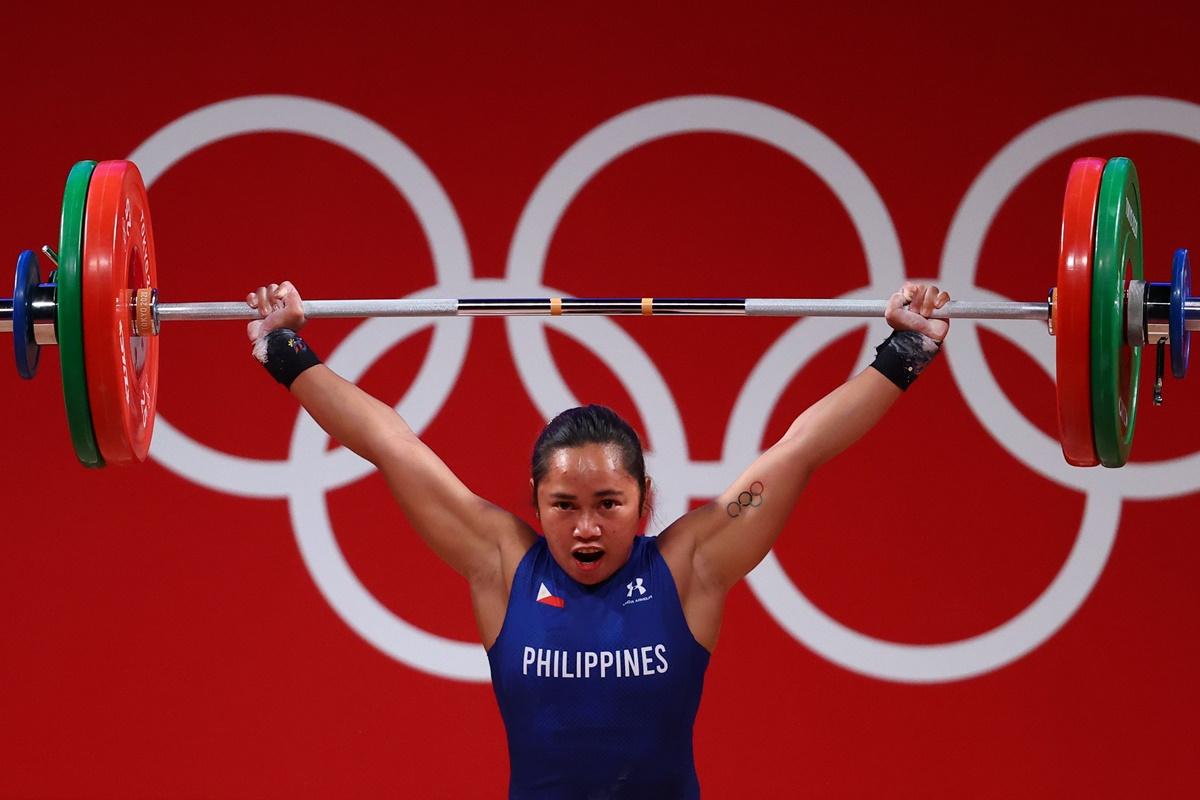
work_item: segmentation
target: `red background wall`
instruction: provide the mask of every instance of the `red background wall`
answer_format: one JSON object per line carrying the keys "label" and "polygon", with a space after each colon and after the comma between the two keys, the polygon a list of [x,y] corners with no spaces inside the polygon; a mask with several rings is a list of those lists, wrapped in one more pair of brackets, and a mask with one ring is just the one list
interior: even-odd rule
{"label": "red background wall", "polygon": [[[592,130],[641,105],[689,95],[720,95],[762,103],[822,131],[865,173],[891,220],[903,262],[875,266],[921,278],[942,272],[952,220],[993,158],[1053,115],[1108,98],[1150,95],[1182,101],[1183,117],[1200,113],[1194,54],[1198,15],[1191,3],[1145,12],[1070,2],[951,11],[908,5],[893,11],[777,5],[643,4],[322,8],[137,4],[52,15],[46,7],[9,12],[3,234],[9,252],[56,242],[63,179],[78,158],[124,158],[183,114],[236,97],[277,94],[315,98],[371,120],[412,149],[450,198],[476,278],[503,278],[522,210],[556,161]],[[944,357],[875,431],[813,480],[775,552],[785,574],[825,615],[872,639],[927,646],[985,636],[1032,605],[1066,565],[1089,507],[1099,535],[1078,546],[1099,575],[1029,649],[996,645],[995,665],[925,682],[885,677],[902,668],[885,657],[848,669],[778,622],[746,583],[733,591],[696,729],[697,762],[706,796],[1175,796],[1196,790],[1197,639],[1200,484],[1197,380],[1168,383],[1164,408],[1142,405],[1132,467],[1116,472],[1032,468],[1045,437],[1000,433],[1001,407],[969,399],[980,362],[957,322]],[[475,638],[465,586],[418,543],[374,475],[327,490],[326,460],[297,456],[280,489],[215,489],[158,440],[149,463],[89,473],[73,461],[52,349],[33,383],[0,376],[0,414],[6,422],[0,557],[0,795],[117,797],[350,796],[493,797],[504,795],[508,755],[490,686],[420,671],[361,636],[320,589],[298,546],[296,518],[315,518],[299,497],[324,499],[337,544],[354,575],[386,613],[446,639]],[[849,214],[814,168],[760,141],[711,131],[661,138],[617,158],[584,186],[553,230],[542,283],[567,295],[835,296],[870,284],[867,255]],[[150,189],[165,301],[237,299],[257,283],[289,277],[311,298],[399,296],[434,285],[434,255],[412,205],[367,163],[332,143],[292,133],[258,133],[219,141],[178,161]],[[656,529],[730,475],[724,436],[752,369],[792,324],[785,320],[624,320],[579,338],[608,349],[618,325],[657,366],[671,402],[646,407],[653,386],[621,379],[630,364],[554,331],[552,356],[576,398],[610,404],[638,421],[652,451],[672,437],[646,419],[676,407],[684,443],[650,464],[660,488]],[[1075,143],[1032,162],[987,226],[974,283],[1011,299],[1040,300],[1054,280],[1063,182],[1072,158],[1130,155],[1142,174],[1147,277],[1166,281],[1174,247],[1199,245],[1200,128],[1098,135],[1119,113],[1108,105],[1087,123],[1067,121]],[[287,461],[298,408],[252,361],[239,323],[171,324],[164,333],[160,415],[189,439],[245,460]],[[527,516],[527,453],[543,417],[519,378],[504,322],[456,320],[470,344],[459,376],[423,436],[477,492]],[[1048,436],[1054,433],[1054,384],[1026,350],[981,325],[982,356],[1017,411]],[[769,408],[764,443],[851,371],[868,336],[860,326],[823,344]],[[428,327],[379,353],[359,382],[390,404],[404,397],[432,342]],[[360,323],[321,320],[306,333],[329,356]],[[1026,336],[1050,353],[1051,341],[1029,322]],[[942,281],[960,299],[975,288]],[[1173,123],[1151,113],[1144,129]],[[797,364],[812,348],[784,351]]]}

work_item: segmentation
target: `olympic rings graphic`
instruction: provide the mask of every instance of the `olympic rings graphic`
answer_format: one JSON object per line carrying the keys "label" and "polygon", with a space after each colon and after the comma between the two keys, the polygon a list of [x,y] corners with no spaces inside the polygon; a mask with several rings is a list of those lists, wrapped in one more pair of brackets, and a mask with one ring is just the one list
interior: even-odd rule
{"label": "olympic rings graphic", "polygon": [[[614,159],[654,139],[696,132],[719,132],[761,141],[803,162],[825,182],[846,209],[863,245],[870,283],[843,296],[862,299],[889,293],[906,277],[898,238],[883,199],[854,160],[821,131],[783,110],[741,98],[714,96],[673,97],[633,108],[601,124],[569,148],[541,179],[517,222],[503,279],[474,279],[465,234],[452,204],[432,172],[392,133],[363,116],[331,103],[293,96],[251,96],[216,103],[183,116],[152,135],[129,156],[140,164],[147,186],[189,153],[225,138],[264,132],[288,132],[313,137],[344,148],[378,169],[411,205],[431,246],[437,283],[413,297],[506,293],[512,296],[565,294],[542,285],[545,254],[561,216],[583,186]],[[922,683],[968,679],[1011,663],[1049,639],[1082,605],[1108,561],[1124,498],[1168,497],[1200,490],[1200,454],[1113,471],[1071,470],[1060,459],[1057,445],[1012,407],[985,363],[976,328],[983,324],[1027,351],[1053,376],[1053,347],[1040,331],[1001,321],[960,321],[948,360],[966,401],[993,438],[1034,472],[1087,495],[1080,531],[1064,566],[1040,596],[1008,622],[972,638],[931,646],[876,640],[839,624],[805,598],[770,553],[746,580],[773,619],[799,642],[846,669],[885,680]],[[544,419],[577,403],[550,356],[544,327],[552,326],[590,349],[612,369],[633,399],[656,451],[646,453],[650,469],[673,477],[658,503],[667,519],[685,512],[689,499],[715,497],[755,457],[772,409],[795,374],[827,344],[863,325],[882,335],[884,321],[804,318],[790,325],[755,365],[733,406],[719,462],[699,462],[688,458],[684,424],[667,383],[639,344],[609,318],[548,318],[505,320],[519,377]],[[366,641],[398,661],[436,676],[467,681],[489,681],[486,657],[480,645],[433,635],[395,616],[362,587],[336,544],[324,494],[368,475],[372,467],[342,448],[326,453],[327,437],[308,415],[300,412],[285,461],[244,458],[206,448],[160,418],[151,455],[170,471],[212,490],[258,498],[287,498],[300,552],[320,591],[339,616]],[[982,240],[1004,199],[1042,160],[1083,141],[1118,132],[1161,132],[1200,142],[1200,105],[1165,98],[1129,97],[1089,103],[1054,114],[1018,136],[988,164],[964,197],[946,238],[939,281],[986,299],[1005,299],[972,283]],[[469,320],[372,319],[362,322],[329,356],[327,364],[353,382],[390,347],[427,326],[435,327],[427,358],[396,410],[421,434],[450,394],[463,365],[472,326]],[[853,371],[869,363],[872,337],[868,336]]]}
{"label": "olympic rings graphic", "polygon": [[742,508],[754,508],[762,505],[762,495],[764,487],[761,481],[754,481],[747,490],[740,492],[735,501],[729,502],[726,507],[727,513],[730,517],[735,518],[741,516]]}

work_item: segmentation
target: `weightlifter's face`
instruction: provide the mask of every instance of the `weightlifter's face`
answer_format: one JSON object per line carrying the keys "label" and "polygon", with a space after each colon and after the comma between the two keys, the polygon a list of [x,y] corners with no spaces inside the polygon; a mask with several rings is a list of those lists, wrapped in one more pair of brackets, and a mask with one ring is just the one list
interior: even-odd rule
{"label": "weightlifter's face", "polygon": [[559,449],[552,454],[547,473],[537,487],[537,510],[550,552],[559,565],[570,577],[583,584],[597,584],[610,577],[627,562],[639,527],[641,514],[638,482],[621,466],[620,449],[613,445],[589,444],[583,446]]}

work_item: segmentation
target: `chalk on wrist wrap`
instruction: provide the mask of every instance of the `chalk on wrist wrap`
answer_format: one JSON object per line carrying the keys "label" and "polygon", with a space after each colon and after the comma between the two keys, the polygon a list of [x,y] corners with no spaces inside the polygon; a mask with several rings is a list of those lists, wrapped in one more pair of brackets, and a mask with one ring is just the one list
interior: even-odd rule
{"label": "chalk on wrist wrap", "polygon": [[916,379],[940,351],[942,343],[916,331],[894,331],[876,350],[877,356],[871,366],[881,373],[902,390],[906,390]]}
{"label": "chalk on wrist wrap", "polygon": [[253,354],[279,383],[289,389],[297,377],[307,369],[322,363],[298,334],[291,329],[281,328],[269,332],[254,343]]}

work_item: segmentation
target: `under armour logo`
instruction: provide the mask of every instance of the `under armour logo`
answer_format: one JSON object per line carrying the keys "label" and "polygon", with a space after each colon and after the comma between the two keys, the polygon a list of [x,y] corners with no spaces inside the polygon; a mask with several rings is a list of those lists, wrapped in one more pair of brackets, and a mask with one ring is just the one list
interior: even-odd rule
{"label": "under armour logo", "polygon": [[635,590],[639,593],[639,596],[644,595],[646,591],[643,585],[643,578],[638,577],[631,582],[627,584],[627,597],[632,597]]}

